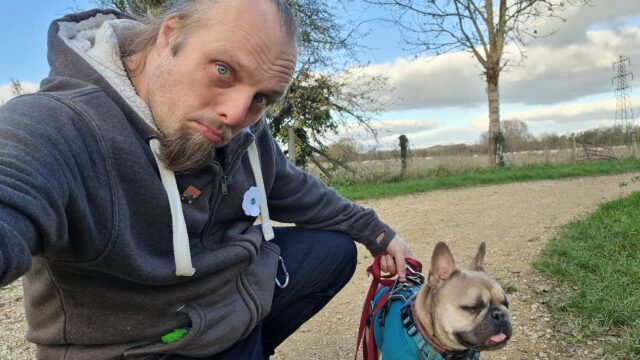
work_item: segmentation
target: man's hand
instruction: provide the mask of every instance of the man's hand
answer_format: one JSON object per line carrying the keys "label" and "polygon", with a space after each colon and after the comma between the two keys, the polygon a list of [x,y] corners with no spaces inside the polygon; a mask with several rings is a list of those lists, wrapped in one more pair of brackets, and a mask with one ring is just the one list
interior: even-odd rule
{"label": "man's hand", "polygon": [[399,278],[399,281],[403,282],[406,280],[405,259],[406,258],[411,256],[411,251],[407,244],[396,234],[394,238],[391,240],[381,258],[381,270],[392,275],[398,274]]}

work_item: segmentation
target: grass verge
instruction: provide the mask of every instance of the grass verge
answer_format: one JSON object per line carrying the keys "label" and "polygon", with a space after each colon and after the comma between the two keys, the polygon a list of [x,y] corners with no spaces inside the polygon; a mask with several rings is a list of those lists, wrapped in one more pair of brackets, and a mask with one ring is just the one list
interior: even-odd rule
{"label": "grass verge", "polygon": [[333,184],[336,190],[343,196],[353,201],[360,200],[398,196],[444,189],[468,187],[480,185],[499,184],[520,181],[526,181],[567,178],[572,177],[606,175],[640,171],[640,158],[627,158],[626,159],[579,164],[538,164],[521,167],[512,167],[484,169],[467,169],[454,174],[443,176],[427,173],[424,178],[411,180],[396,179],[390,182],[378,183],[372,183],[342,186]]}
{"label": "grass verge", "polygon": [[548,243],[541,255],[541,259],[535,262],[533,266],[547,276],[557,279],[566,286],[567,291],[563,293],[554,293],[549,300],[552,313],[562,328],[573,329],[578,335],[574,340],[586,340],[603,339],[605,354],[614,359],[640,359],[640,193],[635,193],[627,197],[605,204],[588,218],[570,224],[553,240]]}

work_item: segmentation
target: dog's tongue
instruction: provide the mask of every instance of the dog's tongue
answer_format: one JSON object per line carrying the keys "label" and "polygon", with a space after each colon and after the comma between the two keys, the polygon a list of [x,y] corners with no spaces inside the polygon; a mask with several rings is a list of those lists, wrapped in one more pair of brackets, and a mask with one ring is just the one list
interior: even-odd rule
{"label": "dog's tongue", "polygon": [[499,343],[505,340],[507,336],[503,333],[499,333],[501,334],[493,335],[490,339],[491,341],[495,343]]}

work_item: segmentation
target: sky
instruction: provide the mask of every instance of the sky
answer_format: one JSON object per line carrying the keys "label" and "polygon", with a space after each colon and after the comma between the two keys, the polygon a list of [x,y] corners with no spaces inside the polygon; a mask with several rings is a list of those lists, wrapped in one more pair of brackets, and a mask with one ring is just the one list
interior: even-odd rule
{"label": "sky", "polygon": [[[616,83],[611,80],[616,76],[613,64],[622,55],[631,59],[628,69],[635,77],[628,82],[632,89],[630,101],[636,114],[640,115],[640,0],[592,0],[592,6],[568,9],[565,14],[566,22],[542,25],[546,29],[556,31],[552,36],[534,41],[525,48],[526,56],[523,62],[512,61],[512,65],[501,74],[501,120],[517,119],[525,122],[533,134],[555,133],[562,134],[615,124],[616,103],[614,93]],[[418,56],[406,50],[396,29],[382,22],[368,21],[360,28],[368,34],[359,41],[368,49],[357,58],[365,66],[361,71],[366,74],[387,76],[389,89],[383,89],[379,96],[389,104],[385,111],[375,116],[372,126],[378,130],[378,142],[358,129],[348,126],[341,128],[341,136],[355,136],[363,147],[383,149],[397,147],[398,136],[405,133],[412,148],[455,143],[476,143],[488,126],[488,114],[484,80],[478,63],[468,52],[454,52],[437,56]],[[11,96],[9,89],[10,79],[21,80],[25,89],[33,91],[48,72],[46,57],[46,33],[50,22],[73,9],[86,9],[94,7],[94,0],[0,0],[0,42],[4,48],[0,61],[0,104]],[[382,9],[362,5],[357,0],[346,13],[351,21],[364,21],[384,16]],[[506,48],[509,54],[518,53],[512,48]]]}

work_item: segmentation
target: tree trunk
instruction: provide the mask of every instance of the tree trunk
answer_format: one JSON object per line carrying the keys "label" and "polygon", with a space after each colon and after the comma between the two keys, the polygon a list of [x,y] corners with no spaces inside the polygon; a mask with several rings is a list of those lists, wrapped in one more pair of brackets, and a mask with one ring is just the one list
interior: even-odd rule
{"label": "tree trunk", "polygon": [[331,172],[324,167],[316,158],[312,157],[310,157],[310,161],[315,164],[318,168],[327,178],[327,179],[331,179],[332,177],[332,176]]}
{"label": "tree trunk", "polygon": [[493,167],[497,165],[497,155],[496,136],[500,131],[500,112],[499,89],[499,78],[500,70],[499,65],[492,65],[488,64],[486,71],[487,90],[489,113],[489,146],[488,151],[490,163]]}
{"label": "tree trunk", "polygon": [[315,153],[323,157],[328,161],[335,165],[339,166],[348,171],[351,173],[355,173],[355,170],[353,169],[348,165],[344,162],[341,162],[334,159],[329,156],[328,154],[321,150],[310,145],[309,144],[309,148]]}
{"label": "tree trunk", "polygon": [[288,127],[288,158],[291,163],[295,165],[296,163],[296,158],[295,149],[296,139],[295,130],[293,126]]}

